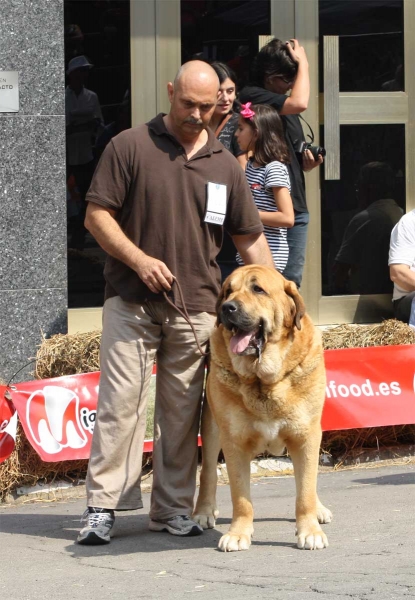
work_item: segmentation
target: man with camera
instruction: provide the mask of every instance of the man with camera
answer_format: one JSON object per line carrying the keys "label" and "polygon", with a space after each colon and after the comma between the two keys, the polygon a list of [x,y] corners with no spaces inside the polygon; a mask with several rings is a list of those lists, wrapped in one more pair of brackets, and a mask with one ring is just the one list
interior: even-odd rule
{"label": "man with camera", "polygon": [[288,230],[289,259],[283,274],[286,278],[293,281],[300,287],[304,267],[309,217],[306,201],[304,172],[309,171],[323,163],[324,149],[306,143],[299,115],[307,109],[310,91],[308,63],[304,48],[294,39],[289,42],[273,39],[261,49],[255,59],[251,75],[252,83],[243,88],[239,95],[239,100],[243,103],[249,101],[255,104],[268,104],[274,107],[282,117],[286,139],[290,152],[291,162],[288,167],[292,186],[291,192],[295,213],[295,226]]}

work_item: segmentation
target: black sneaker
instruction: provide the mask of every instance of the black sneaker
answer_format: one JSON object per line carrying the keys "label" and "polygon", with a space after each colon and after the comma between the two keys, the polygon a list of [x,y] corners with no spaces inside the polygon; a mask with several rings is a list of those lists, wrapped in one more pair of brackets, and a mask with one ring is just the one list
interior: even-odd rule
{"label": "black sneaker", "polygon": [[81,518],[81,523],[86,523],[86,525],[80,532],[77,538],[77,543],[83,545],[100,545],[110,543],[110,533],[115,521],[114,511],[108,509],[93,507],[88,507]]}
{"label": "black sneaker", "polygon": [[154,531],[158,532],[163,531],[168,531],[170,534],[178,536],[195,536],[203,534],[203,528],[198,524],[185,515],[180,515],[161,521],[151,520],[148,527],[150,531]]}

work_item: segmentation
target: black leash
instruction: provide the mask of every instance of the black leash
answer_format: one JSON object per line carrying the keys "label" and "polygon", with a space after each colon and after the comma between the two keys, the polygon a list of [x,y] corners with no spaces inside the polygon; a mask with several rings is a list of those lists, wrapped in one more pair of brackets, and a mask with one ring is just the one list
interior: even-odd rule
{"label": "black leash", "polygon": [[202,356],[208,357],[210,351],[204,352],[198,339],[196,331],[186,308],[181,288],[176,278],[173,279],[176,284],[178,289],[183,310],[176,306],[170,299],[164,290],[163,295],[168,304],[174,308],[187,322],[190,326],[193,332],[198,349]]}
{"label": "black leash", "polygon": [[36,362],[37,361],[37,357],[26,364],[13,374],[6,385],[8,387],[10,387],[10,384],[17,374],[19,373],[28,366]]}

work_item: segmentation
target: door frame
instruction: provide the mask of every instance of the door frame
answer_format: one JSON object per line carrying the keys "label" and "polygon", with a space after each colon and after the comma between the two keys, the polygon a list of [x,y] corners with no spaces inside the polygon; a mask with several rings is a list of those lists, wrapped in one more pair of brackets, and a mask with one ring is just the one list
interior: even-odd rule
{"label": "door frame", "polygon": [[[406,211],[415,209],[415,76],[413,70],[413,56],[415,56],[415,3],[411,0],[404,0],[404,36],[405,92],[339,92],[340,124],[392,124],[401,123],[405,125],[406,198]],[[302,291],[308,310],[315,322],[321,325],[340,323],[366,322],[380,320],[385,308],[391,308],[391,300],[389,295],[360,296],[356,295],[344,296],[323,296],[321,292],[321,249],[320,180],[317,168],[306,175],[307,204],[311,215],[308,238],[307,256],[302,287]],[[283,39],[296,37],[305,48],[309,60],[311,91],[309,105],[304,115],[314,131],[319,131],[320,124],[324,123],[323,97],[319,95],[318,51],[319,53],[318,0],[271,0],[271,24],[273,36]]]}
{"label": "door frame", "polygon": [[[149,0],[138,2],[131,0],[131,70],[132,126],[151,120],[159,112],[168,112],[169,107],[165,82],[173,80],[181,62],[180,0]],[[405,123],[406,173],[406,207],[408,211],[415,208],[415,77],[411,60],[415,54],[415,1],[404,0],[404,34],[405,92],[340,93],[340,124],[350,123],[359,116],[361,123]],[[306,263],[301,291],[313,320],[320,325],[372,321],[384,310],[386,303],[390,304],[390,296],[321,296],[321,231],[320,208],[320,181],[318,168],[306,175],[307,204],[311,215],[309,228]],[[309,62],[311,90],[308,108],[304,115],[314,131],[318,132],[320,123],[324,122],[323,102],[319,95],[318,53],[319,49],[318,12],[318,0],[270,0],[272,36],[282,39],[297,37],[305,48]],[[91,309],[72,309],[68,311],[69,331],[91,330],[91,316],[94,328],[101,321],[101,308]],[[376,114],[381,116],[373,116],[373,106],[377,106]]]}

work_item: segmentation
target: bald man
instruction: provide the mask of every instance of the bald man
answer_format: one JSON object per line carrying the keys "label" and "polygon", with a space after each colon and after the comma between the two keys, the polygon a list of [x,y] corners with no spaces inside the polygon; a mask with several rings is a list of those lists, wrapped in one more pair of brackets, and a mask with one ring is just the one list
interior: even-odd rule
{"label": "bald man", "polygon": [[219,143],[207,127],[216,105],[219,87],[217,75],[208,64],[194,60],[183,66],[167,89],[171,107],[168,115],[160,114],[148,123],[121,133],[110,141],[101,158],[86,198],[88,203],[85,225],[108,255],[105,270],[106,286],[101,347],[101,373],[98,406],[87,479],[87,509],[84,514],[85,525],[78,535],[78,543],[88,545],[109,543],[115,512],[142,508],[140,481],[148,395],[154,360],[157,364],[154,428],[153,475],[149,529],[179,536],[199,535],[204,531],[191,518],[196,483],[197,441],[205,365],[190,325],[182,315],[187,310],[200,345],[205,349],[215,320],[215,306],[220,284],[220,271],[215,260],[221,246],[225,229],[230,233],[245,263],[273,264],[261,223],[243,172],[235,158]]}

